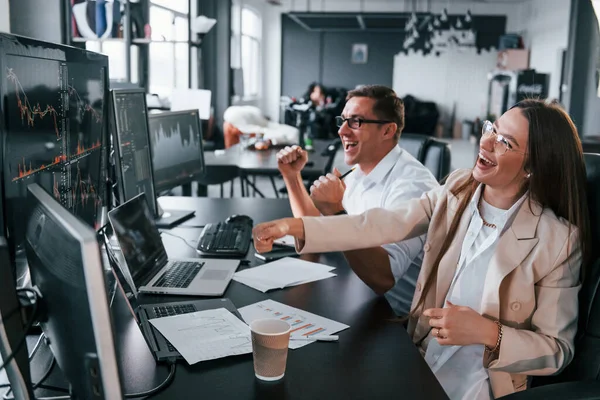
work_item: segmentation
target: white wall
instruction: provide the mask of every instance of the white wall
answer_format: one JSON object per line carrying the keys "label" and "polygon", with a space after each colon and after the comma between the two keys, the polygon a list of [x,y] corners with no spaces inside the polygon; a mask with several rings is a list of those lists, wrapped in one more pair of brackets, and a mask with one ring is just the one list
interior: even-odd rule
{"label": "white wall", "polygon": [[447,123],[450,116],[456,106],[456,122],[465,119],[473,120],[477,117],[485,117],[487,101],[488,85],[487,75],[494,67],[496,63],[496,51],[482,51],[479,55],[474,48],[466,51],[451,51],[444,53],[438,57],[430,54],[425,56],[420,52],[407,55],[402,53],[395,56],[394,63],[394,73],[393,88],[399,96],[412,95],[422,100],[432,101],[436,103],[441,114],[441,122]]}
{"label": "white wall", "polygon": [[[274,117],[279,116],[279,101],[281,93],[281,14],[292,11],[301,12],[344,12],[361,11],[361,4],[363,4],[362,12],[396,12],[413,11],[410,7],[412,1],[392,0],[369,0],[361,2],[360,0],[294,0],[282,0],[283,6],[267,6],[264,11],[269,18],[263,18],[263,31],[268,41],[263,47],[265,51],[265,73],[263,83],[263,110],[265,114]],[[461,0],[454,0],[450,2],[449,13],[463,13],[470,9],[473,14],[502,15],[507,15],[507,31],[521,33],[527,22],[528,14],[523,11],[527,9],[524,3],[486,3]],[[448,6],[448,1],[432,1],[430,11],[438,13]],[[426,11],[427,1],[417,1],[417,11]],[[420,80],[422,84],[427,85],[422,74],[416,75],[423,79],[416,80],[412,71],[413,83]],[[435,93],[435,87],[425,88],[425,93]],[[454,86],[448,86],[443,92],[452,92]],[[393,87],[404,93],[395,83]],[[487,92],[487,82],[483,91]],[[394,73],[394,82],[396,82],[396,73]],[[473,88],[474,93],[480,88]],[[420,94],[413,91],[414,96]],[[449,73],[454,69],[448,68]],[[487,61],[491,57],[484,57]]]}
{"label": "white wall", "polygon": [[568,41],[570,14],[571,0],[530,0],[526,5],[525,15],[531,16],[524,25],[523,34],[526,48],[531,49],[530,58],[530,67],[536,69],[539,73],[550,73],[550,81],[549,98],[559,98],[559,91],[562,59],[560,54],[568,47]]}
{"label": "white wall", "polygon": [[10,32],[9,8],[9,0],[0,0],[0,32]]}

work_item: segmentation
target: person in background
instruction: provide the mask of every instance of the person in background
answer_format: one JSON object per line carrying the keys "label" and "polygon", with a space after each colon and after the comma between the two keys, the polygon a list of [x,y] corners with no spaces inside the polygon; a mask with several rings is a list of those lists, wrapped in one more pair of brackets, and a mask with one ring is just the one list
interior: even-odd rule
{"label": "person in background", "polygon": [[322,107],[326,104],[327,100],[326,91],[322,85],[318,83],[314,82],[309,85],[307,92],[304,96],[307,101],[311,101],[315,107]]}
{"label": "person in background", "polygon": [[[438,183],[429,170],[407,152],[397,146],[403,127],[404,116],[402,102],[390,88],[375,85],[362,87],[349,93],[342,117],[338,117],[339,135],[343,143],[344,159],[346,164],[357,168],[342,181],[338,169],[314,182],[308,194],[300,174],[308,159],[307,152],[297,146],[287,147],[278,153],[278,167],[284,179],[294,216],[298,217],[323,215],[328,216],[345,213],[359,214],[371,208],[381,207],[392,209],[407,200],[420,197],[423,193],[437,187]],[[422,260],[424,236],[379,247],[344,252],[349,265],[364,282],[378,294],[384,294],[397,315],[405,315],[409,312]]]}
{"label": "person in background", "polygon": [[485,399],[501,397],[527,388],[528,376],[557,374],[573,359],[578,312],[578,294],[590,257],[590,232],[586,190],[586,172],[581,144],[576,128],[567,113],[558,105],[537,100],[524,100],[513,107],[494,123],[484,122],[479,156],[473,170],[460,170],[451,174],[444,186],[425,193],[421,198],[405,202],[393,210],[374,209],[353,216],[289,218],[257,225],[254,230],[254,244],[258,252],[271,250],[273,240],[287,234],[296,236],[300,252],[347,251],[405,239],[428,232],[425,254],[408,324],[409,333],[451,399]]}

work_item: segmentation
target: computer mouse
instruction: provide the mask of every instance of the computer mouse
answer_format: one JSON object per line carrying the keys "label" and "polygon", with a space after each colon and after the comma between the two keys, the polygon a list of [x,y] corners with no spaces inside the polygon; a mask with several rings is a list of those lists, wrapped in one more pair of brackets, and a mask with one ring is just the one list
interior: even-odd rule
{"label": "computer mouse", "polygon": [[227,218],[225,222],[228,223],[248,223],[252,226],[253,222],[252,218],[246,215],[231,215],[231,216]]}

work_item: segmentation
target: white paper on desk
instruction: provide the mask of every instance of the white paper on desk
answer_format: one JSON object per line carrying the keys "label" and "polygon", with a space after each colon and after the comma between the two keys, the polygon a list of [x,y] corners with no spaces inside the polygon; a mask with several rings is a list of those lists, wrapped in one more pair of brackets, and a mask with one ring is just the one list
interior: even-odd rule
{"label": "white paper on desk", "polygon": [[270,284],[275,288],[281,288],[313,279],[320,276],[323,276],[336,268],[321,264],[310,262],[293,257],[285,257],[275,261],[234,273],[234,277],[248,278],[253,280],[257,280],[266,284]]}
{"label": "white paper on desk", "polygon": [[[267,283],[262,281],[250,278],[244,277],[233,277],[234,280],[248,286],[265,293],[270,290],[275,289],[284,289],[281,287],[273,287],[272,283]],[[285,287],[295,286],[316,281],[333,277],[337,276],[335,273],[327,272],[323,274],[304,281],[298,282]]]}
{"label": "white paper on desk", "polygon": [[[271,300],[266,300],[237,309],[248,324],[257,319],[268,318],[278,318],[287,321],[292,327],[291,337],[302,338],[310,337],[311,334],[326,335],[331,335],[349,328],[349,326],[284,304]],[[290,340],[288,347],[291,349],[296,349],[315,342],[314,340]]]}
{"label": "white paper on desk", "polygon": [[173,316],[151,319],[150,321],[159,331],[180,353],[190,365],[202,361],[249,353],[252,352],[250,328],[229,311],[224,308],[217,309],[201,311]]}

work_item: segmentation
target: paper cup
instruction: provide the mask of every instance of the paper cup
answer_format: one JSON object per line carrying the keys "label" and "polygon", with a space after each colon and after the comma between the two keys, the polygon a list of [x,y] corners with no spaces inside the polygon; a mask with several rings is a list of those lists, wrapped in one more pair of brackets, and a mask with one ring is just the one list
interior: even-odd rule
{"label": "paper cup", "polygon": [[288,349],[291,327],[287,322],[277,319],[260,319],[254,321],[250,324],[255,374],[258,379],[266,381],[275,381],[283,378],[285,373]]}

